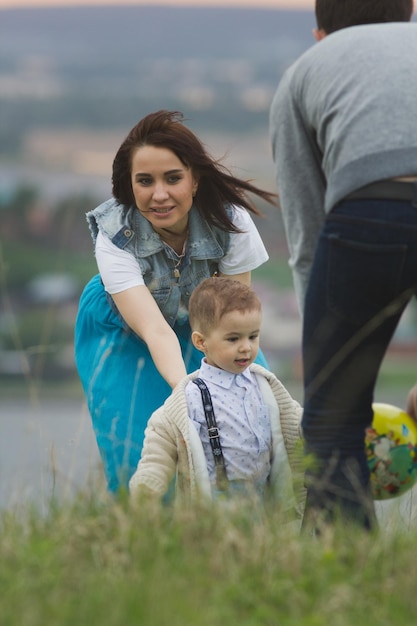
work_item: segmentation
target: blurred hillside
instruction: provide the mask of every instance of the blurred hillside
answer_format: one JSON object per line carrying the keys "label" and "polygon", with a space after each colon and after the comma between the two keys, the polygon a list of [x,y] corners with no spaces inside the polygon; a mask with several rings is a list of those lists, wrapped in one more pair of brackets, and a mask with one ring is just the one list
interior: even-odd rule
{"label": "blurred hillside", "polygon": [[125,131],[147,112],[160,108],[178,108],[185,111],[196,130],[245,132],[265,127],[265,120],[271,97],[284,68],[312,43],[313,16],[308,12],[277,11],[240,9],[143,7],[119,7],[4,10],[0,12],[0,91],[1,107],[0,150],[3,155],[17,153],[28,131],[41,128],[77,128]]}
{"label": "blurred hillside", "polygon": [[[312,16],[304,12],[199,8],[125,7],[0,10],[0,264],[0,376],[57,379],[73,374],[72,337],[78,299],[83,286],[96,269],[92,244],[84,213],[110,195],[111,162],[125,134],[143,115],[160,108],[181,110],[191,128],[199,133],[209,150],[240,176],[255,179],[258,184],[275,189],[268,137],[268,108],[283,69],[311,43]],[[284,286],[290,282],[279,210],[261,206],[267,216],[258,223],[272,258],[283,256],[278,269]],[[293,316],[293,303],[282,299],[284,309]],[[277,279],[272,266],[267,270],[273,282]],[[264,287],[265,302],[271,297]],[[288,341],[288,331],[281,339]],[[270,345],[275,350],[276,338]]]}
{"label": "blurred hillside", "polygon": [[[275,189],[268,134],[268,115],[271,99],[284,69],[312,43],[313,16],[310,12],[294,11],[206,8],[130,7],[112,7],[2,10],[0,16],[0,202],[8,200],[21,182],[40,189],[42,197],[50,204],[72,195],[94,196],[101,200],[110,194],[111,163],[116,150],[128,130],[146,113],[163,108],[183,111],[189,126],[201,136],[210,151],[243,177],[255,179],[261,185]],[[265,231],[273,252],[281,247],[281,224],[275,214]]]}
{"label": "blurred hillside", "polygon": [[[272,10],[205,8],[117,7],[0,10],[0,375],[57,378],[73,373],[72,336],[78,298],[87,279],[97,271],[91,241],[84,214],[110,195],[111,164],[116,150],[131,127],[145,114],[161,108],[183,111],[189,127],[198,133],[211,153],[241,177],[252,179],[259,185],[274,190],[275,186],[268,134],[269,105],[284,69],[312,44],[313,12]],[[300,322],[287,263],[287,252],[279,210],[259,204],[266,217],[256,220],[272,260],[254,275],[264,303],[265,350],[274,362],[299,354]]]}

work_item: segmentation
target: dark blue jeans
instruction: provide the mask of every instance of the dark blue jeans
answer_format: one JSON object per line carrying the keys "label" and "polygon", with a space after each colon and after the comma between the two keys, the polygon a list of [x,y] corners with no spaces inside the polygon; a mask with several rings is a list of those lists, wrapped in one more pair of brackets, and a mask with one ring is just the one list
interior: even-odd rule
{"label": "dark blue jeans", "polygon": [[339,203],[328,216],[319,239],[305,300],[303,330],[304,402],[303,427],[307,451],[313,461],[306,474],[307,498],[305,521],[312,511],[322,511],[332,519],[337,509],[344,519],[353,519],[369,528],[373,523],[373,505],[369,490],[369,474],[364,445],[364,431],[372,422],[372,405],[375,384],[382,361],[406,305],[417,292],[417,207],[410,202],[386,200],[356,200]]}

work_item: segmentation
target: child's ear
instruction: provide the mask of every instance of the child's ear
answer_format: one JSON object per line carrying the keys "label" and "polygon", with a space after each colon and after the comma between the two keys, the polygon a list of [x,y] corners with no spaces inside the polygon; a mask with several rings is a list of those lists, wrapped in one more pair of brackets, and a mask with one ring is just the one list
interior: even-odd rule
{"label": "child's ear", "polygon": [[201,332],[197,331],[193,331],[191,337],[192,342],[195,348],[204,353],[205,353],[205,338],[203,334]]}

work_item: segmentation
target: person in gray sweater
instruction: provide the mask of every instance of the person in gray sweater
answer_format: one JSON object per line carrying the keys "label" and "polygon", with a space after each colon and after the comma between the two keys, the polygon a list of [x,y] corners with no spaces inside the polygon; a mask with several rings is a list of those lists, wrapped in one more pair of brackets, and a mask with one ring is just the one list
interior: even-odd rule
{"label": "person in gray sweater", "polygon": [[375,517],[369,486],[369,473],[364,444],[364,431],[373,420],[372,404],[375,385],[381,363],[406,305],[417,292],[417,126],[415,117],[417,86],[417,24],[409,23],[413,12],[413,0],[316,0],[317,40],[284,74],[273,100],[270,113],[270,130],[278,189],[303,327],[304,413],[302,422],[307,452],[316,460],[306,474],[307,498],[304,523],[318,525],[320,519],[332,522],[338,514],[345,520],[355,520],[368,529],[374,527]]}

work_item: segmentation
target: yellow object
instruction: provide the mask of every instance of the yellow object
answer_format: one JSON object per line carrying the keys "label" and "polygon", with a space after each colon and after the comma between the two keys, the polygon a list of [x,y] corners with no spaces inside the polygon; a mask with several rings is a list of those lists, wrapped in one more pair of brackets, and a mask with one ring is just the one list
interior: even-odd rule
{"label": "yellow object", "polygon": [[381,403],[374,403],[373,408],[374,414],[372,426],[377,432],[382,433],[393,432],[399,439],[403,443],[411,443],[417,446],[417,423],[403,410],[393,405]]}
{"label": "yellow object", "polygon": [[373,409],[374,413],[372,427],[366,430],[365,446],[371,478],[371,486],[374,500],[384,500],[402,495],[412,487],[417,480],[417,424],[405,411],[393,405],[381,403],[373,403]]}

